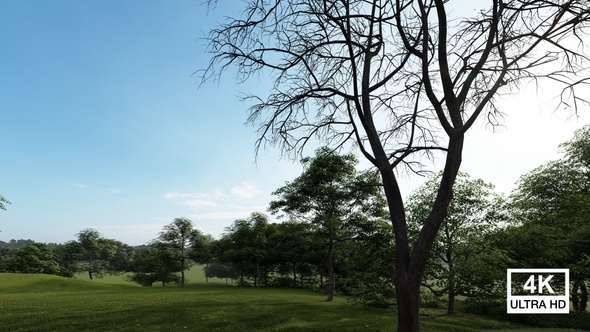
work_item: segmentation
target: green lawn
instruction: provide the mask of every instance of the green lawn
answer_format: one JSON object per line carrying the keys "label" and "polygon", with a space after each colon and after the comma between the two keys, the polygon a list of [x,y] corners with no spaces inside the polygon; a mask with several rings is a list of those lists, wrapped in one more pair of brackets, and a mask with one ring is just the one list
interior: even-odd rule
{"label": "green lawn", "polygon": [[[195,265],[185,272],[185,278],[189,284],[202,284],[206,282],[206,279],[203,272],[203,266],[199,265]],[[129,282],[124,279],[124,275],[106,275],[102,278],[95,278],[91,281],[98,283],[115,284],[120,284],[131,285],[141,287],[137,283]],[[226,285],[226,280],[218,278],[209,278],[208,284],[213,285]],[[76,273],[76,279],[86,280],[90,281],[87,272]],[[234,285],[230,279],[228,282],[229,285]],[[161,284],[155,284],[152,286],[157,287],[161,286]]]}
{"label": "green lawn", "polygon": [[[105,283],[43,275],[0,274],[0,331],[227,331],[393,331],[395,324],[394,314],[392,310],[362,308],[349,304],[344,297],[337,297],[334,302],[324,302],[324,295],[305,290],[226,287],[215,285],[196,287],[138,287],[131,285]],[[423,331],[514,331],[515,325],[487,317],[465,314],[445,315],[443,310],[424,310],[422,318]],[[519,331],[569,331],[557,330],[520,329]]]}

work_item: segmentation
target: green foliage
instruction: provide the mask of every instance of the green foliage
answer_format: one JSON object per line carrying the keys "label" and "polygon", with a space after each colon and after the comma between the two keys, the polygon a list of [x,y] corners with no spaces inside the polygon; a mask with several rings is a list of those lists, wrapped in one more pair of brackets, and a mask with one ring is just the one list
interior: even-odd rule
{"label": "green foliage", "polygon": [[151,286],[157,282],[161,282],[164,286],[169,283],[181,283],[180,277],[177,274],[181,269],[180,263],[177,258],[176,254],[171,250],[163,248],[154,247],[141,250],[137,254],[133,265],[131,269],[134,272],[124,278],[128,281],[131,281],[143,286]]}
{"label": "green foliage", "polygon": [[435,295],[431,290],[423,288],[421,288],[420,291],[420,306],[423,308],[437,308],[441,307],[444,303],[444,299],[440,296]]}
{"label": "green foliage", "polygon": [[[493,192],[493,185],[485,182],[480,179],[471,179],[467,173],[459,173],[453,188],[454,194],[445,217],[432,248],[428,266],[424,278],[424,284],[439,295],[445,293],[449,296],[448,312],[453,313],[454,296],[459,295],[466,295],[471,291],[478,288],[480,284],[470,283],[475,281],[472,272],[467,268],[469,259],[474,255],[482,254],[486,238],[504,222],[506,217],[502,210],[503,199]],[[441,179],[442,173],[428,181],[413,194],[408,200],[407,206],[410,234],[416,237],[432,210]]]}
{"label": "green foliage", "polygon": [[492,315],[505,314],[506,312],[506,299],[501,299],[489,297],[481,296],[476,297],[470,297],[465,300],[465,312],[473,314],[483,315],[492,314]]}
{"label": "green foliage", "polygon": [[367,307],[382,308],[386,308],[394,306],[396,304],[395,289],[391,280],[374,280],[369,279],[358,282],[350,291],[351,296],[348,300],[352,303],[360,304]]}
{"label": "green foliage", "polygon": [[11,204],[11,202],[7,200],[4,196],[0,195],[0,209],[5,210],[6,210],[6,208],[5,204]]}
{"label": "green foliage", "polygon": [[52,274],[56,275],[60,275],[60,265],[57,258],[52,250],[46,245],[42,243],[32,243],[25,247],[26,248],[18,249],[9,259],[4,262],[4,269],[9,272],[20,273]]}
{"label": "green foliage", "polygon": [[164,250],[168,250],[171,254],[171,259],[178,262],[181,274],[180,281],[181,286],[184,286],[186,282],[185,277],[185,271],[188,267],[188,260],[192,257],[193,259],[203,263],[206,262],[209,256],[203,251],[208,248],[205,242],[207,241],[201,232],[193,227],[191,219],[180,217],[182,218],[175,218],[173,222],[164,226],[163,230],[159,235],[157,241],[154,246],[159,247]]}
{"label": "green foliage", "polygon": [[590,234],[590,125],[577,131],[571,140],[560,145],[566,155],[562,159],[546,163],[521,177],[511,197],[513,207],[522,222],[507,233],[503,244],[513,252],[513,256],[522,267],[569,267],[575,291],[572,295],[575,310],[584,311],[588,301],[588,294],[586,283],[590,278],[589,262],[590,248],[588,241]]}
{"label": "green foliage", "polygon": [[326,267],[328,278],[328,300],[333,299],[335,292],[335,258],[340,250],[337,246],[356,235],[352,225],[360,219],[368,219],[372,220],[383,217],[385,213],[385,203],[376,174],[357,172],[355,167],[358,162],[354,154],[339,155],[327,147],[323,147],[317,150],[314,157],[307,157],[302,160],[305,169],[302,174],[273,193],[278,199],[270,203],[270,211],[274,214],[282,212],[292,218],[308,222],[314,225],[323,237],[326,248]]}

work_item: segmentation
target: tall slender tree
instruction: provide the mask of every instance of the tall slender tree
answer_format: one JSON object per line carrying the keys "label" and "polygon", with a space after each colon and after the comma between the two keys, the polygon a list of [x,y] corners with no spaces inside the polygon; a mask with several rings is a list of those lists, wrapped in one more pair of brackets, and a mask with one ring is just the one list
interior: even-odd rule
{"label": "tall slender tree", "polygon": [[192,244],[199,240],[202,236],[201,232],[193,227],[192,221],[187,218],[182,217],[178,218],[175,218],[173,222],[163,227],[163,231],[159,234],[156,245],[173,250],[176,254],[176,258],[180,264],[180,271],[181,275],[180,282],[181,287],[185,285],[185,270],[188,268],[187,261],[190,257],[189,255]]}
{"label": "tall slender tree", "polygon": [[[455,295],[464,295],[465,285],[461,285],[456,266],[481,249],[478,245],[482,243],[485,236],[493,231],[496,227],[497,220],[491,218],[498,203],[502,201],[500,196],[493,192],[493,185],[485,182],[480,179],[471,179],[468,174],[460,172],[454,186],[454,196],[451,202],[439,233],[433,245],[429,271],[425,276],[424,284],[438,295],[444,293],[448,294],[447,311],[450,314],[454,313]],[[427,217],[436,194],[437,185],[440,179],[440,175],[432,178],[414,192],[407,201],[409,229],[417,234]],[[432,285],[433,281],[437,285]]]}
{"label": "tall slender tree", "polygon": [[[257,148],[270,144],[277,145],[288,153],[298,154],[315,137],[337,149],[350,141],[381,174],[395,237],[395,280],[398,309],[398,330],[408,332],[419,331],[420,284],[430,252],[453,195],[453,186],[461,165],[465,134],[479,118],[485,117],[495,124],[500,114],[497,96],[513,92],[522,84],[530,82],[542,85],[548,81],[558,86],[561,105],[576,109],[585,101],[576,88],[589,82],[589,60],[583,50],[590,20],[588,0],[490,0],[488,10],[477,10],[469,17],[453,16],[465,7],[464,3],[440,0],[409,0],[335,1],[331,0],[267,1],[249,0],[241,18],[231,18],[211,31],[208,37],[212,59],[202,74],[203,79],[218,79],[225,70],[236,70],[239,82],[254,77],[271,77],[274,83],[269,91],[251,97],[250,123],[260,124]],[[434,204],[414,243],[410,242],[404,203],[396,171],[401,165],[417,172],[421,156],[443,152],[444,167]]]}
{"label": "tall slender tree", "polygon": [[355,168],[357,161],[353,154],[341,155],[336,154],[327,147],[317,149],[315,157],[302,159],[305,169],[300,176],[274,192],[278,199],[270,203],[270,210],[276,213],[282,211],[293,217],[310,222],[319,227],[324,234],[327,248],[326,263],[329,281],[327,301],[333,301],[335,290],[334,253],[338,243],[352,236],[347,224],[361,213],[368,210],[379,213],[378,209],[384,207],[379,184],[375,177],[367,176],[367,174],[358,174]]}

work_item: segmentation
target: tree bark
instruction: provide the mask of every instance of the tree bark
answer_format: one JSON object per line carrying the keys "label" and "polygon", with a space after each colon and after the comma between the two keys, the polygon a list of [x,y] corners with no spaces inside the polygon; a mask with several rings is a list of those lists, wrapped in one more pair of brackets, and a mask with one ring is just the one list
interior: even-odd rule
{"label": "tree bark", "polygon": [[420,332],[420,318],[419,314],[420,308],[420,279],[407,273],[397,273],[396,278],[397,312],[398,310],[398,324],[397,331],[402,332]]}
{"label": "tree bark", "polygon": [[580,282],[576,280],[576,281],[573,282],[573,284],[571,292],[571,298],[573,306],[574,312],[579,312],[580,310],[580,298],[578,292],[579,288],[579,284]]}
{"label": "tree bark", "polygon": [[255,284],[256,288],[259,288],[260,286],[260,260],[257,260],[256,263],[256,275]]}
{"label": "tree bark", "polygon": [[328,292],[328,296],[326,300],[327,301],[333,301],[335,292],[335,279],[333,265],[333,252],[334,242],[332,238],[332,232],[330,229],[330,234],[331,238],[330,238],[328,247],[327,268],[329,276]]}
{"label": "tree bark", "polygon": [[181,259],[181,287],[184,287],[185,283],[185,275],[184,271],[185,267],[185,262],[184,255]]}
{"label": "tree bark", "polygon": [[580,290],[581,288],[580,305],[580,310],[581,312],[585,312],[587,308],[587,304],[589,295],[588,292],[587,288],[585,284],[585,281],[581,281]]}
{"label": "tree bark", "polygon": [[447,312],[448,314],[452,314],[454,313],[455,291],[455,276],[454,265],[451,252],[450,251],[446,253],[448,265],[449,272],[448,287],[448,299]]}

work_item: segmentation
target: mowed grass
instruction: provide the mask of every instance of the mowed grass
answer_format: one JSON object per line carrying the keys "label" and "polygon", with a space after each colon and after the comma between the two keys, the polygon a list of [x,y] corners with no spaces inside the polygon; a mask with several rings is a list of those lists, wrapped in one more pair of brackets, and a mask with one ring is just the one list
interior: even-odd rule
{"label": "mowed grass", "polygon": [[[189,285],[190,284],[201,284],[206,283],[206,279],[203,270],[203,266],[199,265],[194,265],[185,271],[185,277]],[[135,283],[125,280],[125,276],[128,274],[120,274],[118,275],[106,275],[101,278],[94,278],[91,282],[110,284],[117,284],[130,285],[139,287],[143,287]],[[226,279],[216,278],[209,278],[207,284],[212,285],[226,285]],[[75,275],[76,279],[86,280],[90,280],[87,272],[80,272]],[[235,285],[230,278],[227,282],[228,285]],[[153,287],[157,287],[161,286],[161,283],[154,283]]]}
{"label": "mowed grass", "polygon": [[[394,331],[396,323],[393,310],[363,308],[349,304],[344,297],[337,297],[334,302],[325,302],[325,296],[306,290],[227,287],[214,286],[204,287],[138,287],[130,285],[101,283],[43,275],[0,274],[0,331]],[[463,314],[445,315],[443,310],[425,310],[422,317],[423,331],[479,331],[486,330],[513,331],[517,327],[509,323],[480,316]],[[517,331],[544,331],[537,329],[521,329]]]}

